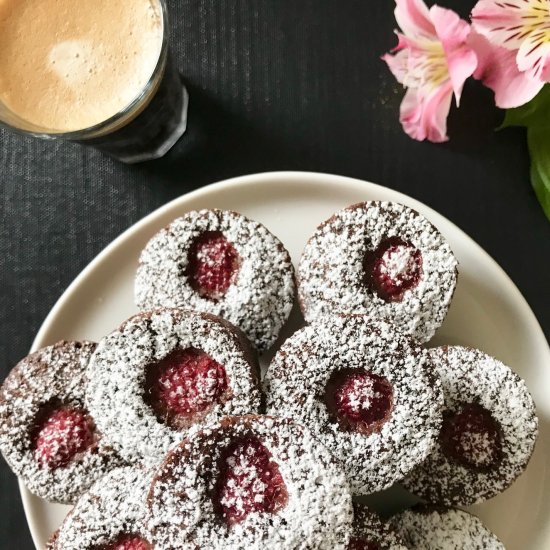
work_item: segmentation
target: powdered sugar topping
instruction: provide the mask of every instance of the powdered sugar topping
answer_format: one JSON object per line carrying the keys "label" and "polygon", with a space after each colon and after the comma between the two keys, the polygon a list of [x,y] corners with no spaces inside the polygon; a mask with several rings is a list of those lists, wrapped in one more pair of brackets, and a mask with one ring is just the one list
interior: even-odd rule
{"label": "powdered sugar topping", "polygon": [[[137,306],[145,310],[160,307],[183,307],[218,315],[239,326],[255,346],[260,350],[265,350],[274,342],[290,313],[294,299],[294,274],[290,257],[281,242],[261,224],[234,212],[217,210],[189,211],[153,237],[142,252],[135,282],[135,297]],[[234,248],[239,258],[238,269],[234,281],[213,299],[203,296],[192,287],[187,274],[189,265],[189,251],[198,238],[205,233],[221,233]],[[203,252],[202,258],[208,260]]]}
{"label": "powdered sugar topping", "polygon": [[285,505],[288,499],[285,485],[277,465],[264,445],[258,439],[249,437],[241,440],[237,440],[222,452],[221,468],[215,496],[219,501],[222,517],[229,525],[243,521],[250,513],[274,513]]}
{"label": "powdered sugar topping", "polygon": [[[370,314],[391,321],[403,331],[414,336],[420,343],[430,339],[445,317],[455,289],[457,277],[457,262],[447,242],[428,220],[410,208],[397,203],[372,201],[355,205],[340,211],[318,227],[305,248],[299,266],[299,298],[306,320],[311,321],[319,316],[340,313]],[[409,244],[392,247],[385,255],[379,267],[399,285],[414,275],[418,275],[418,281],[396,301],[384,299],[366,285],[365,260],[369,254],[373,254],[383,242],[392,239]],[[421,269],[417,253],[421,254]]]}
{"label": "powdered sugar topping", "polygon": [[445,451],[449,441],[441,441],[422,465],[416,469],[403,482],[408,489],[431,502],[449,505],[468,505],[491,498],[506,489],[525,469],[534,449],[538,431],[538,422],[533,401],[524,381],[508,367],[499,361],[478,350],[457,346],[449,346],[429,350],[433,364],[441,378],[445,401],[444,416],[455,415],[472,408],[479,409],[478,414],[490,414],[494,427],[486,419],[482,425],[471,413],[467,417],[467,421],[462,423],[466,430],[454,441],[464,452],[469,464],[455,459]]}
{"label": "powdered sugar topping", "polygon": [[351,383],[348,395],[347,394],[348,400],[347,401],[349,406],[353,412],[357,413],[368,410],[372,407],[373,400],[378,396],[374,389],[374,385],[371,379],[365,378],[354,378]]}
{"label": "powdered sugar topping", "polygon": [[471,468],[486,469],[497,467],[501,457],[502,447],[501,429],[489,411],[478,404],[469,403],[460,406],[457,412],[446,411],[440,437],[440,443],[442,451],[448,458]]}
{"label": "powdered sugar topping", "polygon": [[488,530],[477,517],[463,510],[448,508],[433,508],[420,506],[406,511],[392,518],[392,524],[401,535],[410,550],[505,550],[504,546],[493,533]]}
{"label": "powdered sugar topping", "polygon": [[381,272],[390,277],[398,287],[403,284],[403,280],[409,278],[418,272],[418,264],[416,260],[416,249],[409,246],[400,245],[393,248],[386,253],[383,257],[383,261],[380,268]]}
{"label": "powdered sugar topping", "polygon": [[[400,334],[389,323],[372,321],[362,316],[333,316],[320,319],[297,332],[283,344],[270,365],[264,381],[268,413],[287,416],[308,427],[342,464],[355,494],[370,493],[387,487],[404,476],[430,453],[440,429],[443,400],[439,381],[427,373],[427,357],[423,351],[411,344],[410,339]],[[367,433],[342,429],[330,413],[325,396],[327,385],[333,373],[345,369],[363,369],[388,381],[393,391],[393,401],[389,415],[377,430]]]}
{"label": "powdered sugar topping", "polygon": [[[161,467],[153,483],[149,498],[149,527],[153,534],[154,543],[160,548],[183,549],[203,548],[220,549],[246,548],[252,550],[282,550],[315,549],[320,550],[345,549],[350,535],[352,516],[351,498],[345,478],[326,449],[314,440],[308,431],[288,420],[268,417],[225,418],[219,423],[194,433],[170,454]],[[288,500],[278,509],[270,513],[262,512],[250,513],[241,521],[230,525],[220,521],[217,506],[212,497],[220,474],[220,460],[224,451],[236,441],[251,437],[256,438],[266,448],[280,472],[288,493]],[[235,468],[243,467],[243,471],[256,486],[260,498],[265,490],[258,482],[256,468],[250,468],[251,458],[245,456],[234,463]],[[233,497],[227,504],[235,504]]]}
{"label": "powdered sugar topping", "polygon": [[31,492],[49,501],[71,503],[97,479],[121,462],[115,452],[108,445],[100,430],[93,428],[84,403],[86,382],[85,371],[97,344],[89,342],[66,342],[62,341],[31,354],[23,359],[9,374],[0,391],[0,446],[5,459]]}
{"label": "powdered sugar topping", "polygon": [[406,546],[397,533],[388,523],[382,521],[375,513],[368,509],[365,505],[354,502],[354,516],[352,540],[357,541],[356,546],[351,545],[351,550],[355,550],[355,548],[363,549],[366,542],[372,546],[367,546],[368,549],[373,548],[384,550],[407,550]]}
{"label": "powdered sugar topping", "polygon": [[149,537],[145,529],[144,520],[146,499],[153,474],[149,471],[133,467],[123,467],[112,471],[93,485],[88,492],[79,499],[49,543],[48,550],[81,550],[91,548],[99,548],[119,541],[122,537],[130,535],[148,541]]}
{"label": "powdered sugar topping", "polygon": [[481,467],[487,466],[493,464],[497,459],[492,440],[487,433],[464,432],[460,441],[463,453],[469,455],[474,463]]}
{"label": "powdered sugar topping", "polygon": [[191,348],[202,351],[224,368],[227,378],[227,388],[223,399],[213,401],[203,413],[190,418],[190,424],[210,422],[227,414],[244,414],[259,411],[261,399],[255,358],[235,329],[213,316],[184,310],[172,309],[139,314],[125,322],[122,327],[101,340],[90,364],[88,374],[90,379],[87,400],[89,410],[93,413],[99,427],[126,460],[134,463],[143,461],[147,465],[155,465],[171,447],[185,437],[188,427],[162,420],[144,396],[147,370],[150,365],[161,361],[174,352]]}

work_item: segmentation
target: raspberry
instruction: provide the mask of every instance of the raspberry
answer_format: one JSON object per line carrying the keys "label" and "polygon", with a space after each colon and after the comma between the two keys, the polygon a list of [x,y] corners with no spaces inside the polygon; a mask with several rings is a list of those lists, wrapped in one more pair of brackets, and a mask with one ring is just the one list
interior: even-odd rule
{"label": "raspberry", "polygon": [[391,413],[393,402],[393,392],[391,384],[384,377],[373,374],[363,370],[353,369],[345,369],[335,373],[329,381],[325,395],[327,406],[335,415],[342,429],[368,434],[379,430]]}
{"label": "raspberry", "polygon": [[288,498],[286,486],[277,465],[271,458],[271,454],[258,439],[251,437],[235,440],[225,451],[221,459],[220,476],[216,488],[216,504],[224,521],[230,525],[242,522],[250,513],[274,513],[286,505]]}
{"label": "raspberry", "polygon": [[375,543],[367,541],[361,540],[363,539],[352,538],[348,546],[347,550],[380,550],[379,546]]}
{"label": "raspberry", "polygon": [[191,245],[189,253],[189,261],[187,274],[191,287],[202,296],[214,300],[218,300],[223,297],[235,279],[238,271],[240,261],[239,256],[233,245],[218,231],[206,231]]}
{"label": "raspberry", "polygon": [[159,362],[147,368],[145,398],[159,416],[175,426],[183,425],[198,414],[206,412],[216,403],[220,402],[228,387],[228,382],[224,366],[218,363],[203,351],[193,348],[188,348],[184,350],[175,350]]}
{"label": "raspberry", "polygon": [[367,285],[385,301],[401,301],[405,293],[418,285],[422,275],[422,253],[411,244],[399,238],[393,237],[382,242],[376,250],[368,254],[365,259],[365,268]]}
{"label": "raspberry", "polygon": [[455,413],[444,413],[443,425],[440,435],[440,441],[443,452],[450,458],[463,465],[474,469],[487,470],[494,466],[500,459],[502,450],[500,427],[489,411],[480,405],[469,403],[471,404],[463,404],[459,412]]}
{"label": "raspberry", "polygon": [[123,535],[117,539],[114,543],[107,545],[101,548],[101,550],[150,550],[150,545],[137,535]]}
{"label": "raspberry", "polygon": [[62,407],[56,409],[44,411],[41,418],[37,423],[37,429],[34,439],[34,456],[41,466],[51,469],[61,468],[69,464],[77,454],[85,451],[94,442],[93,426],[90,420],[83,411],[75,408]]}

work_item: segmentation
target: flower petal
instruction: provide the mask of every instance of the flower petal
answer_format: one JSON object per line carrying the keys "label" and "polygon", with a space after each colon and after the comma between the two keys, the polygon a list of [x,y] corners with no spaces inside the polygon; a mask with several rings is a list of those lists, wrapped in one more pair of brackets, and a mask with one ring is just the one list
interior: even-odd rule
{"label": "flower petal", "polygon": [[550,43],[546,39],[547,32],[546,29],[532,31],[523,41],[517,53],[516,60],[519,71],[525,71],[534,68],[544,81],[547,79],[548,67],[550,63]]}
{"label": "flower petal", "polygon": [[478,66],[474,74],[474,78],[482,80],[485,85],[494,91],[496,105],[501,108],[511,108],[521,106],[535,97],[545,84],[536,74],[534,70],[520,72],[517,67],[516,60],[516,52],[497,46],[492,45],[485,37],[473,31],[468,40],[469,45],[475,50],[478,60]]}
{"label": "flower petal", "polygon": [[433,142],[443,142],[448,140],[447,132],[447,118],[450,108],[453,92],[450,82],[438,88],[434,89],[429,93],[423,89],[409,89],[405,95],[400,107],[400,121],[405,132],[412,138],[421,141],[427,139]]}
{"label": "flower petal", "polygon": [[408,64],[409,54],[408,50],[402,50],[393,55],[389,54],[383,55],[381,59],[386,62],[390,70],[395,77],[399,83],[403,84],[405,78],[408,70]]}
{"label": "flower petal", "polygon": [[524,22],[521,17],[522,10],[526,9],[526,0],[508,0],[505,2],[498,0],[479,0],[473,9],[471,14],[473,27],[479,33],[483,35],[492,43],[510,49],[517,49],[521,46]]}
{"label": "flower petal", "polygon": [[451,10],[437,6],[433,6],[430,11],[430,15],[436,31],[437,36],[441,42],[447,60],[449,75],[451,80],[458,105],[465,80],[473,74],[477,65],[477,58],[475,52],[465,43],[470,32],[470,26],[455,13]]}
{"label": "flower petal", "polygon": [[435,36],[434,28],[429,17],[429,11],[423,0],[396,0],[395,17],[399,26],[403,32],[411,37],[426,36]]}

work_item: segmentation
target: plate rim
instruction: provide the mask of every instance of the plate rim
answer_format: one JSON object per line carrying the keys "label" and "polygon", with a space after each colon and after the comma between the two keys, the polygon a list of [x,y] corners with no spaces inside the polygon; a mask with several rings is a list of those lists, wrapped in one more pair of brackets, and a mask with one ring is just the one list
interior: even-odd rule
{"label": "plate rim", "polygon": [[[426,204],[406,194],[389,187],[356,178],[321,172],[301,171],[270,171],[234,177],[209,184],[179,196],[152,211],[126,229],[105,247],[82,269],[57,300],[42,323],[33,341],[30,353],[46,345],[46,335],[60,312],[80,286],[97,267],[108,259],[127,239],[173,208],[177,208],[179,204],[209,196],[221,190],[225,191],[242,187],[267,185],[285,180],[289,181],[298,179],[309,185],[321,185],[329,187],[342,186],[351,187],[360,192],[372,189],[395,195],[391,200],[404,203],[427,214],[428,218],[437,226],[446,225],[467,241],[468,248],[479,254],[498,278],[508,294],[518,306],[527,322],[534,338],[541,343],[550,365],[550,345],[536,316],[523,295],[511,278],[491,255],[468,234],[452,221]],[[19,490],[28,527],[35,547],[39,549],[37,520],[33,514],[30,494],[22,482],[18,480]]]}

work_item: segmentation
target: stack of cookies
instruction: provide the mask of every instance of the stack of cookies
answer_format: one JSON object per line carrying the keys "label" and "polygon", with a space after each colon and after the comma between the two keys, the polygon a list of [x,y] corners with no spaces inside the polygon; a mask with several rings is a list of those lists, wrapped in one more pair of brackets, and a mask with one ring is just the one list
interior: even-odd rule
{"label": "stack of cookies", "polygon": [[[447,314],[457,282],[457,262],[446,240],[430,222],[409,207],[389,202],[366,202],[346,208],[321,224],[307,243],[296,276],[287,249],[262,225],[232,211],[206,210],[187,213],[153,236],[141,254],[134,284],[138,313],[98,342],[61,342],[28,355],[12,371],[0,390],[0,447],[7,462],[33,493],[50,501],[75,505],[47,546],[52,550],[180,550],[210,549],[474,550],[505,548],[478,518],[456,507],[485,501],[507,489],[526,468],[537,438],[535,407],[525,383],[509,367],[479,350],[457,346],[426,347]],[[356,499],[398,483],[424,502],[384,521]],[[306,324],[278,347],[263,380],[257,356],[274,346],[294,304],[296,293]]]}

